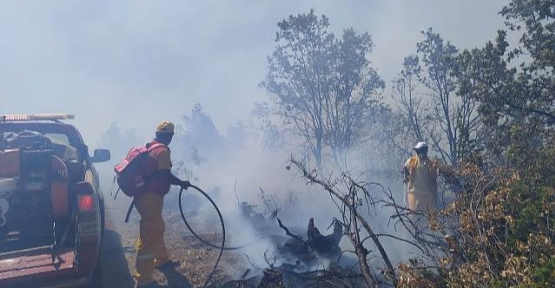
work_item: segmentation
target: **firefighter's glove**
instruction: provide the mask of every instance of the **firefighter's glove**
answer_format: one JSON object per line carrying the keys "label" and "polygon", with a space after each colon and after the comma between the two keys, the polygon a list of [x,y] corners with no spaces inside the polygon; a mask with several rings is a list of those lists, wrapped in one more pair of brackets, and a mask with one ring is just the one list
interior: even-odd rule
{"label": "firefighter's glove", "polygon": [[192,184],[188,181],[181,181],[180,186],[183,189],[187,190],[191,185]]}

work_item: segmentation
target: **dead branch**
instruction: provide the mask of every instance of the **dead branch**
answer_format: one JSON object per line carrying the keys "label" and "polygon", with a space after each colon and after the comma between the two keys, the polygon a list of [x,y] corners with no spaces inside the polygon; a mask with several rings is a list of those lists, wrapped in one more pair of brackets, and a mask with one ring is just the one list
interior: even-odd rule
{"label": "dead branch", "polygon": [[268,255],[268,250],[265,250],[264,255],[264,259],[265,261],[271,269],[274,269],[275,265],[275,264],[277,261],[277,257],[274,255],[271,259]]}
{"label": "dead branch", "polygon": [[249,277],[251,278],[238,280],[229,281],[221,285],[220,288],[254,288],[257,286],[253,284],[250,283],[255,282],[256,277]]}
{"label": "dead branch", "polygon": [[[303,177],[307,179],[310,184],[317,184],[321,186],[329,193],[338,199],[345,206],[343,211],[350,210],[351,223],[357,225],[357,220],[371,237],[388,269],[390,273],[394,285],[397,285],[397,280],[395,276],[395,271],[391,262],[385,250],[371,227],[357,209],[357,205],[359,205],[356,194],[357,188],[351,185],[350,193],[351,197],[347,197],[332,188],[332,185],[319,179],[315,173],[309,173],[303,164],[291,157],[290,162],[293,164],[303,173]],[[354,243],[361,269],[364,270],[363,275],[368,285],[375,285],[375,281],[371,276],[369,267],[366,260],[367,250],[363,248],[361,243],[351,236],[351,240],[355,240]],[[352,231],[357,235],[359,232],[358,227]],[[356,247],[359,242],[361,247]]]}
{"label": "dead branch", "polygon": [[287,236],[289,236],[299,241],[308,246],[308,243],[301,238],[301,237],[290,232],[290,231],[287,227],[283,225],[282,221],[278,218],[276,218],[278,222],[280,228],[284,230]]}
{"label": "dead branch", "polygon": [[265,268],[257,267],[255,264],[250,258],[247,254],[244,254],[244,255],[247,259],[247,260],[249,263],[254,269],[262,271]]}
{"label": "dead branch", "polygon": [[[364,248],[363,243],[361,240],[359,231],[358,227],[356,211],[355,209],[351,209],[351,214],[352,220],[353,225],[351,233],[351,238],[353,243],[355,247],[356,254],[360,264],[363,277],[368,285],[376,286],[376,281],[370,272],[370,269],[366,258],[368,254],[368,249]],[[354,198],[354,193],[352,197]]]}
{"label": "dead branch", "polygon": [[[414,217],[419,217],[430,223],[430,215],[417,211],[413,211],[404,206],[401,206],[397,204],[390,190],[387,190],[382,187],[382,191],[388,199],[377,201],[387,207],[393,208],[396,212],[389,218],[398,220],[394,225],[395,228],[398,224],[402,225],[414,241],[405,242],[417,247],[426,257],[438,263],[439,259],[436,253],[438,248],[441,248],[443,252],[447,252],[448,246],[443,237],[439,237],[431,233],[425,233],[421,227],[414,221]],[[395,238],[393,235],[387,237]],[[396,240],[402,241],[400,238]]]}
{"label": "dead branch", "polygon": [[283,287],[283,283],[282,278],[283,273],[281,270],[270,268],[272,269],[265,269],[264,272],[263,277],[260,283],[257,288],[276,288]]}
{"label": "dead branch", "polygon": [[315,270],[313,271],[305,272],[301,273],[285,271],[289,274],[303,280],[312,281],[317,282],[307,287],[321,287],[321,284],[326,284],[330,286],[349,288],[352,287],[343,280],[353,280],[362,278],[362,274],[345,274],[332,270]]}
{"label": "dead branch", "polygon": [[[416,242],[401,238],[400,237],[389,234],[379,233],[381,234],[375,234],[376,237],[387,237],[392,238],[401,242],[403,242],[413,246],[418,249],[422,252],[425,253],[425,252],[420,246],[417,242]],[[367,240],[371,239],[371,236],[368,236],[362,240],[362,244],[363,243]]]}
{"label": "dead branch", "polygon": [[251,271],[251,270],[249,267],[248,270],[247,268],[241,277],[241,279],[244,279]]}

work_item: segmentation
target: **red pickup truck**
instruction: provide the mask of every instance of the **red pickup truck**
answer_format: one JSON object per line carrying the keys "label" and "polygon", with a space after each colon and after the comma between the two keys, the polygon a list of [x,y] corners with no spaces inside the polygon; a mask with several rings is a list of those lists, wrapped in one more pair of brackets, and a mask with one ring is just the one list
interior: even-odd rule
{"label": "red pickup truck", "polygon": [[110,160],[110,151],[103,149],[97,149],[90,155],[81,135],[75,127],[61,121],[67,119],[73,119],[72,115],[42,115],[12,115],[0,116],[0,287],[94,287],[93,281],[100,272],[101,249],[104,225],[104,209],[103,196],[99,189],[99,178],[93,164]]}

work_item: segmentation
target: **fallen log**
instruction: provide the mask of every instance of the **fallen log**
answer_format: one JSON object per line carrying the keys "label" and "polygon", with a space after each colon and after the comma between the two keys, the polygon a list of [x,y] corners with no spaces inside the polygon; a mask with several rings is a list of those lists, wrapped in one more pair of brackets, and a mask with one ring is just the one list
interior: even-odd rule
{"label": "fallen log", "polygon": [[314,219],[310,218],[307,229],[307,239],[306,241],[301,237],[292,233],[282,222],[278,217],[277,219],[279,227],[285,231],[286,235],[296,240],[296,243],[287,242],[284,246],[289,249],[292,254],[300,257],[298,258],[306,258],[306,254],[310,254],[316,252],[318,256],[330,259],[334,258],[340,254],[341,252],[339,245],[340,240],[343,235],[343,229],[341,224],[336,218],[332,224],[334,227],[334,233],[327,235],[322,235],[314,223]]}
{"label": "fallen log", "polygon": [[334,229],[333,233],[328,235],[322,235],[319,230],[315,226],[313,218],[310,218],[307,231],[308,240],[306,241],[311,249],[316,251],[319,255],[330,259],[334,258],[340,254],[341,250],[339,246],[339,243],[343,235],[343,228],[340,222],[335,218],[333,222]]}
{"label": "fallen log", "polygon": [[287,236],[289,236],[297,240],[306,245],[308,245],[306,241],[304,241],[301,237],[290,232],[290,230],[285,226],[283,224],[281,220],[282,219],[277,218],[278,223],[280,228],[284,230]]}

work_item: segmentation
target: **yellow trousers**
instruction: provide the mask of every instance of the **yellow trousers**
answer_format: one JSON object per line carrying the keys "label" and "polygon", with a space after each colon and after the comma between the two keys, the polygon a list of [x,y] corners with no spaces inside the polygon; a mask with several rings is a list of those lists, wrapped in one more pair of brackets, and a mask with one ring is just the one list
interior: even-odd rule
{"label": "yellow trousers", "polygon": [[164,239],[165,224],[162,216],[163,202],[164,196],[152,193],[146,193],[135,199],[135,206],[141,217],[140,224],[140,234],[137,241],[136,266],[137,273],[135,276],[139,285],[147,284],[153,281],[153,277],[154,269],[156,264],[161,265],[168,261],[169,257],[165,246]]}
{"label": "yellow trousers", "polygon": [[[430,193],[411,193],[409,192],[407,196],[408,208],[413,211],[422,213],[426,215],[436,210],[436,199],[434,194]],[[421,231],[426,228],[428,224],[425,217],[420,215],[414,214],[409,215],[411,220],[415,224],[417,229]]]}
{"label": "yellow trousers", "polygon": [[436,209],[436,200],[435,195],[426,193],[427,194],[421,193],[423,194],[417,193],[411,193],[409,192],[407,196],[408,208],[414,211],[425,212],[430,213]]}

